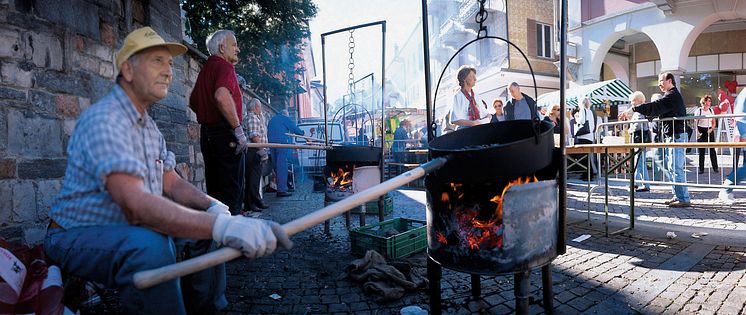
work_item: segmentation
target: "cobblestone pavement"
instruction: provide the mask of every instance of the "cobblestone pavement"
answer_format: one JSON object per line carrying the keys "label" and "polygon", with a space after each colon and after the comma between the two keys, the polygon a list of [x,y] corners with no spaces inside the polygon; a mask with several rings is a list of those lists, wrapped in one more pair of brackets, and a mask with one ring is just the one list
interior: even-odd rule
{"label": "cobblestone pavement", "polygon": [[[568,242],[567,253],[556,258],[552,264],[555,314],[610,314],[666,313],[697,314],[737,314],[746,312],[746,242],[735,244],[707,244],[698,240],[683,237],[670,239],[630,232],[605,237],[600,224],[580,223],[568,225],[568,241],[586,233],[592,237],[582,242]],[[240,259],[228,263],[228,299],[230,303],[225,314],[398,314],[403,307],[413,305],[429,310],[429,298],[426,290],[411,292],[396,302],[377,303],[363,293],[360,285],[345,279],[344,268],[356,257],[350,254],[350,240],[342,216],[331,220],[331,236],[324,235],[323,224],[294,236],[295,247],[255,261]],[[470,290],[470,275],[443,269],[442,294],[444,314],[506,314],[514,312],[513,276],[481,277],[482,297],[472,298]],[[671,197],[667,190],[638,197],[638,220],[662,221],[681,224],[706,224],[713,227],[746,230],[745,203],[738,203],[733,208],[706,202],[712,193],[695,194],[694,208],[670,210],[661,202]],[[284,223],[323,207],[323,193],[310,193],[311,185],[307,180],[293,196],[276,199],[272,193],[265,196],[271,207],[255,216]],[[424,191],[399,190],[394,193],[394,213],[388,217],[425,218]],[[540,271],[536,270],[531,275],[531,314],[543,314]],[[569,208],[586,209],[584,192],[575,190],[568,193]],[[629,192],[617,190],[613,194],[612,213],[626,213],[624,198]],[[426,255],[420,252],[404,260],[424,274],[426,270]],[[596,212],[604,210],[599,205],[603,200],[594,196],[591,209]],[[368,215],[367,223],[377,222],[377,216]],[[353,226],[357,226],[358,215],[353,215]],[[280,295],[279,299],[272,299],[273,294]]]}

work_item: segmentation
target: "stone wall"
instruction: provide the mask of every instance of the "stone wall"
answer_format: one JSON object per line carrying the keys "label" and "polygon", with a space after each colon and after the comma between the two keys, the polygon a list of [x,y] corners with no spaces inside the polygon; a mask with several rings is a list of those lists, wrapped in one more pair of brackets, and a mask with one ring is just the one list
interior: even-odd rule
{"label": "stone wall", "polygon": [[[0,202],[0,236],[6,240],[36,243],[43,238],[48,222],[48,214],[54,197],[60,189],[66,166],[66,146],[80,113],[107,93],[113,85],[116,72],[113,62],[115,53],[128,31],[144,25],[149,25],[168,41],[181,41],[182,33],[179,0],[159,1],[135,0],[74,0],[68,1],[46,0],[0,0]],[[178,172],[185,178],[204,190],[204,167],[199,145],[199,127],[194,114],[187,106],[187,99],[205,56],[191,49],[189,53],[174,59],[174,78],[168,97],[151,107],[148,112],[156,121],[167,142],[168,148],[176,154]]]}

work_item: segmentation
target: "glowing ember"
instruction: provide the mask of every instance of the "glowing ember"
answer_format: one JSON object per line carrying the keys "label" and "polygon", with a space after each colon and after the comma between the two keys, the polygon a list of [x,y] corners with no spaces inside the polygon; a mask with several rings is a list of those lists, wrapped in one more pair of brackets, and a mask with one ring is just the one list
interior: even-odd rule
{"label": "glowing ember", "polygon": [[[501,248],[503,244],[503,232],[504,228],[502,224],[503,212],[503,197],[510,187],[537,181],[536,177],[531,178],[527,177],[523,178],[519,178],[509,182],[503,189],[501,193],[492,197],[489,201],[495,204],[493,211],[492,205],[483,212],[478,202],[473,205],[467,205],[464,199],[464,193],[461,189],[461,184],[450,183],[451,192],[443,192],[441,196],[441,201],[448,204],[448,208],[451,208],[450,200],[455,199],[456,203],[453,208],[457,209],[455,218],[458,229],[451,235],[455,234],[456,238],[451,240],[451,243],[458,241],[458,244],[450,244],[451,245],[459,245],[467,247],[472,250],[492,248]],[[447,237],[439,232],[436,236],[438,242],[447,245],[449,242]],[[453,198],[454,195],[458,197]]]}

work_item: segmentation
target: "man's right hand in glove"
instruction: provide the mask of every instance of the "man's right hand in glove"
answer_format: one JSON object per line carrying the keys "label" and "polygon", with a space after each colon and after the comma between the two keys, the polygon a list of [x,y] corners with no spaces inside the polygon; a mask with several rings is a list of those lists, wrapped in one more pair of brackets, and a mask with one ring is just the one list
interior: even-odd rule
{"label": "man's right hand in glove", "polygon": [[238,154],[245,151],[247,149],[248,145],[247,139],[242,127],[240,125],[233,129],[234,136],[236,137],[236,138],[238,142],[236,149],[235,154]]}
{"label": "man's right hand in glove", "polygon": [[252,259],[268,255],[275,251],[278,243],[286,249],[290,249],[293,245],[285,231],[279,224],[275,222],[256,219],[239,216],[231,216],[222,214],[217,216],[212,228],[212,236],[215,241],[240,251],[248,258]]}

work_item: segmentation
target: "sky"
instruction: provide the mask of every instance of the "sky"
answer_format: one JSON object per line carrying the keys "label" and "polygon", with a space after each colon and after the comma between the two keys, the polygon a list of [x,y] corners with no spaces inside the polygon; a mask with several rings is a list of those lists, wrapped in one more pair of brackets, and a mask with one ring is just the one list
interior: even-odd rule
{"label": "sky", "polygon": [[[382,20],[386,20],[386,67],[394,55],[394,44],[402,45],[418,23],[421,15],[421,0],[313,0],[319,9],[317,15],[310,23],[311,39],[313,52],[316,64],[317,79],[323,82],[322,63],[321,34],[348,27]],[[330,103],[348,92],[349,58],[349,32],[344,32],[326,36],[325,45],[328,102]],[[381,58],[382,48],[381,27],[378,25],[354,30],[355,49],[353,54],[354,64],[354,75],[355,81],[373,72],[376,79],[381,77]]]}

